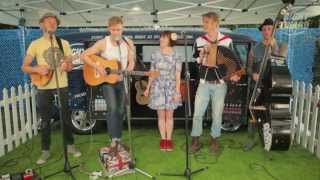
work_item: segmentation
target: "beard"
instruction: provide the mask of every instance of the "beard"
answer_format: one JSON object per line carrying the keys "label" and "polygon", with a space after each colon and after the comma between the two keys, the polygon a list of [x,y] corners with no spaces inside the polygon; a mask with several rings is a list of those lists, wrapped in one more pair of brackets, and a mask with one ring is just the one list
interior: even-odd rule
{"label": "beard", "polygon": [[116,42],[121,40],[122,38],[121,37],[123,36],[119,35],[110,35],[110,37],[113,41],[117,41]]}

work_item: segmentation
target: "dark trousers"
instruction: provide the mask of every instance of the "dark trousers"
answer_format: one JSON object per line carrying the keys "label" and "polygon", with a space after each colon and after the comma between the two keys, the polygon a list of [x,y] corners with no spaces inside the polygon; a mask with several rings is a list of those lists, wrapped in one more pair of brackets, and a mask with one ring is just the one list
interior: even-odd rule
{"label": "dark trousers", "polygon": [[122,128],[124,116],[124,84],[123,82],[119,82],[115,84],[108,84],[106,83],[102,85],[103,95],[106,101],[107,105],[107,128],[111,138],[121,138],[122,134]]}
{"label": "dark trousers", "polygon": [[[40,113],[40,117],[42,118],[41,129],[41,144],[42,150],[48,150],[50,149],[51,139],[51,131],[50,120],[52,117],[52,111],[55,107],[54,106],[54,94],[55,96],[57,90],[54,89],[50,90],[38,90],[37,96],[39,113]],[[71,122],[70,113],[68,105],[68,88],[62,88],[60,89],[61,99],[61,105],[62,117],[60,117],[60,120],[62,120],[64,126],[63,133],[67,145],[72,145],[74,142],[73,134],[72,133]]]}

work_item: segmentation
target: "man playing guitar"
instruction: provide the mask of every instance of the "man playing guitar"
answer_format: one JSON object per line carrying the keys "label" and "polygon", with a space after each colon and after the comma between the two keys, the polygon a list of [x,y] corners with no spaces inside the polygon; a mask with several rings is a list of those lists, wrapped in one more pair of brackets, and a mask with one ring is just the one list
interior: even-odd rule
{"label": "man playing guitar", "polygon": [[[85,63],[96,69],[101,76],[105,76],[107,75],[106,71],[104,67],[94,62],[91,55],[99,55],[108,60],[117,60],[121,65],[121,70],[133,71],[134,66],[135,48],[133,42],[129,39],[125,37],[122,37],[123,29],[123,21],[121,17],[115,16],[108,19],[108,28],[110,35],[98,41],[91,47],[84,51],[81,56]],[[117,81],[115,84],[105,83],[102,84],[103,95],[107,103],[107,108],[108,113],[106,118],[107,122],[108,131],[111,137],[111,146],[115,147],[120,144],[122,133],[122,127],[124,116],[124,84],[122,75],[117,75]]]}
{"label": "man playing guitar", "polygon": [[[56,64],[57,64],[58,82],[61,94],[61,105],[62,117],[60,117],[64,124],[64,133],[67,146],[67,151],[77,157],[81,156],[81,152],[74,147],[74,140],[71,128],[71,123],[70,114],[68,106],[68,87],[67,72],[73,68],[70,62],[67,61],[71,59],[72,52],[69,44],[67,41],[60,39],[54,35],[60,22],[56,15],[50,13],[46,13],[40,18],[39,23],[42,30],[43,36],[33,41],[28,48],[24,60],[22,67],[22,71],[30,75],[47,76],[53,72]],[[44,164],[50,156],[49,152],[51,139],[50,134],[51,130],[50,125],[50,112],[54,105],[54,97],[57,87],[57,83],[53,75],[51,75],[47,83],[37,86],[38,92],[37,97],[39,108],[39,112],[42,119],[41,126],[41,133],[42,131],[41,139],[42,153],[36,164]],[[33,59],[36,59],[37,65],[33,66],[32,63]],[[53,49],[51,45],[51,37],[53,40]]]}

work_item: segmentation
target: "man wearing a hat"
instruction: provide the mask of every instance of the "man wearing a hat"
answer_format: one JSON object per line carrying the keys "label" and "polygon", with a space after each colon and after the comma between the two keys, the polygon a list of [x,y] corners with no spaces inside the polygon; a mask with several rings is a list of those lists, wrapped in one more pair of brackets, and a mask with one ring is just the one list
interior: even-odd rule
{"label": "man wearing a hat", "polygon": [[[259,29],[262,33],[263,38],[262,41],[257,44],[253,49],[253,51],[251,55],[252,65],[252,78],[255,82],[256,81],[258,80],[260,75],[259,73],[261,64],[264,56],[265,50],[269,44],[270,46],[271,44],[271,51],[267,56],[267,57],[271,55],[272,54],[279,54],[279,47],[276,41],[272,36],[273,27],[274,21],[270,18],[268,18],[264,20],[264,22],[260,25]],[[245,142],[244,149],[245,151],[250,150],[256,143],[255,135],[256,129],[252,123],[249,123],[248,132],[249,130],[249,136],[250,140],[246,143]],[[262,78],[262,84],[264,84],[264,88],[266,88],[267,87],[269,83],[267,83],[267,78],[265,78],[269,73],[270,68],[267,67],[269,67],[269,63],[267,63],[267,66],[265,70],[264,74]],[[266,101],[265,97],[269,97],[265,94],[262,94],[266,91],[262,91],[256,103],[264,102]],[[251,86],[253,88],[254,86],[255,85]]]}
{"label": "man wearing a hat", "polygon": [[[67,71],[71,71],[72,67],[70,61],[72,53],[69,43],[65,40],[56,37],[55,33],[60,22],[57,16],[51,13],[46,13],[39,19],[39,24],[43,34],[41,37],[31,42],[27,50],[22,67],[22,71],[29,74],[38,74],[42,76],[47,76],[50,72],[54,72],[51,78],[47,84],[38,87],[37,99],[39,107],[39,113],[42,120],[41,125],[41,145],[42,153],[36,164],[45,164],[50,156],[50,144],[51,140],[50,136],[51,132],[50,123],[50,112],[53,108],[54,104],[54,96],[59,85],[61,97],[61,105],[62,117],[60,117],[64,124],[64,136],[68,153],[72,154],[76,157],[81,156],[81,152],[74,147],[74,140],[71,128],[71,123],[70,114],[68,106],[68,86]],[[57,66],[57,70],[58,82],[56,82],[55,75],[55,63]],[[36,65],[32,65],[34,58],[36,61]],[[53,41],[53,48],[51,45],[51,37]]]}
{"label": "man wearing a hat", "polygon": [[276,40],[272,37],[273,25],[274,23],[272,19],[270,18],[268,18],[264,20],[264,22],[260,25],[259,29],[262,33],[263,38],[262,42],[260,42],[254,47],[253,54],[253,58],[252,77],[254,81],[257,81],[259,77],[259,73],[260,65],[262,61],[264,55],[265,49],[268,45],[271,45],[271,54],[279,54],[279,49]]}

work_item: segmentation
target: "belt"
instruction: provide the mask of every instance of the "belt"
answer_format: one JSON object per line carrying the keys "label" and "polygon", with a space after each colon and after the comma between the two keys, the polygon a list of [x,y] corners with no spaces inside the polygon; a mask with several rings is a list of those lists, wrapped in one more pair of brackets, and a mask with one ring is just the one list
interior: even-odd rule
{"label": "belt", "polygon": [[204,79],[200,79],[200,83],[205,84],[205,83],[212,84],[221,84],[221,81],[217,80],[208,81]]}

